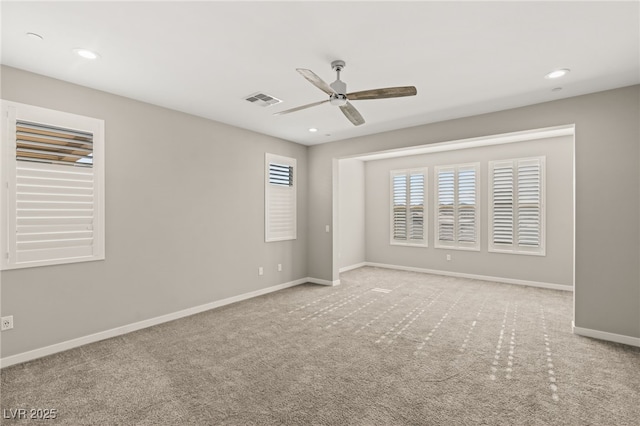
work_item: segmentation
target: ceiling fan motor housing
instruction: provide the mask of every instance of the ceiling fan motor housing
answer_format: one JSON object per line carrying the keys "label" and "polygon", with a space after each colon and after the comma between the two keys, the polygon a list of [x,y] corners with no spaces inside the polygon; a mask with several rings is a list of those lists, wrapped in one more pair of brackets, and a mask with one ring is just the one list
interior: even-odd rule
{"label": "ceiling fan motor housing", "polygon": [[330,95],[330,104],[336,106],[341,106],[346,104],[347,102],[347,97],[345,94],[341,94],[337,93],[338,94],[334,94]]}

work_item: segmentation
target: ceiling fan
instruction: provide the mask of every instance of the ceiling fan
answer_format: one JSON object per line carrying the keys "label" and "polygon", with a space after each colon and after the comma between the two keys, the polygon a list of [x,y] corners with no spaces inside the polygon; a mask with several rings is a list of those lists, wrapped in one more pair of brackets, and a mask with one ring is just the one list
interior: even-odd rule
{"label": "ceiling fan", "polygon": [[345,62],[341,60],[336,60],[331,63],[332,68],[337,74],[337,79],[333,83],[328,84],[324,81],[311,70],[299,68],[295,70],[315,86],[324,92],[329,95],[329,99],[278,112],[273,115],[282,115],[312,107],[328,102],[332,105],[339,106],[344,115],[356,126],[364,124],[365,120],[353,105],[348,101],[379,99],[412,96],[416,95],[418,90],[413,86],[393,87],[367,90],[358,92],[346,93],[346,83],[340,80],[340,73],[345,67]]}

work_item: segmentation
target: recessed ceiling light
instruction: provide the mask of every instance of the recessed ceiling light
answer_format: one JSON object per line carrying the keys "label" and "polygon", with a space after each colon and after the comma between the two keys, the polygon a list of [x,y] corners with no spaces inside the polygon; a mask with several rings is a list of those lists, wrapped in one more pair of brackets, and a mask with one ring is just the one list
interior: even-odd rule
{"label": "recessed ceiling light", "polygon": [[74,49],[74,52],[78,55],[86,59],[89,59],[94,60],[99,58],[98,54],[90,50],[86,49],[78,48],[79,49]]}
{"label": "recessed ceiling light", "polygon": [[38,41],[42,41],[44,37],[39,34],[31,32],[27,32],[26,35],[28,37],[31,39]]}
{"label": "recessed ceiling light", "polygon": [[318,131],[318,129],[316,128],[309,128],[308,131],[313,133]]}
{"label": "recessed ceiling light", "polygon": [[550,79],[554,79],[559,78],[564,76],[571,71],[569,70],[571,69],[557,69],[552,71],[545,75],[545,78]]}

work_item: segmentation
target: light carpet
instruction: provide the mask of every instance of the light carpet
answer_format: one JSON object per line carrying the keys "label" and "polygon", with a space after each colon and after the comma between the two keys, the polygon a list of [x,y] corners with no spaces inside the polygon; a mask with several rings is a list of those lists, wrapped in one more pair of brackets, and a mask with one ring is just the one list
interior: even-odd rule
{"label": "light carpet", "polygon": [[[108,425],[579,425],[637,425],[640,418],[640,349],[572,335],[572,294],[567,292],[366,267],[341,274],[342,285],[333,288],[306,284],[1,370],[1,406],[5,424]],[[18,408],[57,409],[57,419],[45,421],[12,420],[5,417]]]}

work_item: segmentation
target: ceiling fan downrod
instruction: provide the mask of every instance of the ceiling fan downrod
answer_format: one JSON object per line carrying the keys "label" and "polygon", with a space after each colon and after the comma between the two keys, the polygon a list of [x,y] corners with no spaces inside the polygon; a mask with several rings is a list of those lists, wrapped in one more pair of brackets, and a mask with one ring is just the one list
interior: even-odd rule
{"label": "ceiling fan downrod", "polygon": [[348,100],[346,94],[347,92],[346,83],[340,80],[340,73],[346,65],[345,61],[339,60],[334,60],[331,64],[332,69],[336,72],[337,78],[330,86],[336,93],[330,95],[330,104],[336,106],[342,106],[346,104]]}

